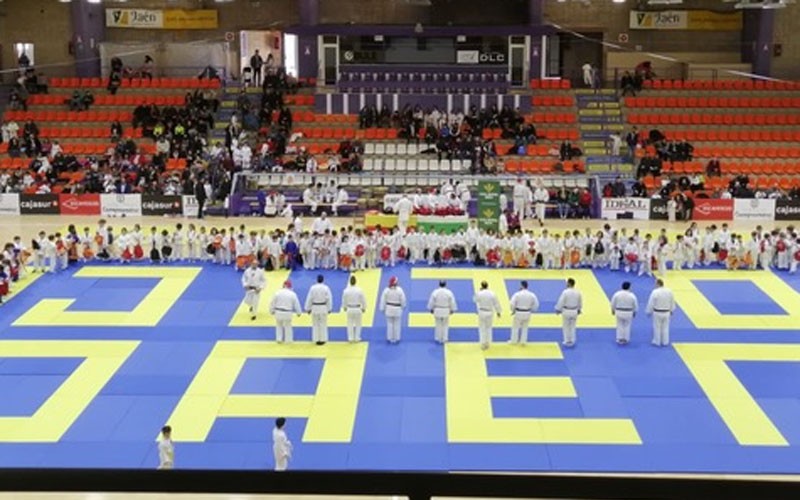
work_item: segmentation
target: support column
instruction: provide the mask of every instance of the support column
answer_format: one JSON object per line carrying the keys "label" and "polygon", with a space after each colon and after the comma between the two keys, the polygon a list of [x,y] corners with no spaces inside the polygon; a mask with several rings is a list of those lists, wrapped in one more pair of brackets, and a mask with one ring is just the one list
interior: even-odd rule
{"label": "support column", "polygon": [[771,9],[753,9],[744,11],[742,37],[742,62],[752,63],[752,73],[762,76],[770,76],[774,32],[775,10]]}
{"label": "support column", "polygon": [[297,0],[300,20],[300,24],[307,26],[314,26],[319,24],[319,0]]}
{"label": "support column", "polygon": [[[319,70],[319,63],[317,35],[302,34],[298,38],[298,76],[302,78],[317,78]],[[304,26],[315,26],[319,24],[319,4],[320,0],[297,0],[298,9],[300,20],[300,24]]]}
{"label": "support column", "polygon": [[79,77],[99,77],[101,65],[99,57],[99,43],[104,41],[105,31],[105,24],[104,9],[102,4],[95,4],[84,1],[72,1],[70,5],[71,22],[73,34],[72,38],[73,54],[75,58],[75,74]]}
{"label": "support column", "polygon": [[536,26],[541,25],[543,20],[544,0],[529,0],[529,24]]}

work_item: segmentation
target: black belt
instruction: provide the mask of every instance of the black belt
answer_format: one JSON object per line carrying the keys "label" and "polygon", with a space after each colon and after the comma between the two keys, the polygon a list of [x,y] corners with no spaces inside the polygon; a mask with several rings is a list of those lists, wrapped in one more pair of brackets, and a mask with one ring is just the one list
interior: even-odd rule
{"label": "black belt", "polygon": [[390,303],[388,301],[386,305],[389,306],[402,307],[402,304],[400,303]]}
{"label": "black belt", "polygon": [[671,310],[667,309],[654,309],[654,312],[671,312]]}
{"label": "black belt", "polygon": [[312,305],[327,305],[327,302],[312,302]]}
{"label": "black belt", "polygon": [[631,308],[616,308],[616,311],[633,311],[633,309]]}
{"label": "black belt", "polygon": [[518,312],[529,312],[532,310],[530,309],[525,309],[515,308],[515,311]]}
{"label": "black belt", "polygon": [[579,308],[577,307],[564,307],[561,309],[568,310],[576,310]]}

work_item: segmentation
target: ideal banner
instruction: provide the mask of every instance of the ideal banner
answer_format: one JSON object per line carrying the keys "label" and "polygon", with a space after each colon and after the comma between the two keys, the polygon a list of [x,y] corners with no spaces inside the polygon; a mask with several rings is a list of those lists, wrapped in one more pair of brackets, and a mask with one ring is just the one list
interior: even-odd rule
{"label": "ideal banner", "polygon": [[0,194],[0,215],[20,215],[20,205],[19,194]]}
{"label": "ideal banner", "polygon": [[636,30],[684,30],[707,31],[738,31],[742,29],[743,19],[741,12],[723,13],[701,10],[680,11],[676,10],[656,11],[634,11],[629,12],[629,28]]}
{"label": "ideal banner", "polygon": [[106,9],[106,26],[113,28],[154,29],[169,29],[173,30],[196,29],[218,29],[218,15],[217,10],[211,9],[186,10],[176,9]]}
{"label": "ideal banner", "polygon": [[101,211],[100,194],[59,194],[60,215],[100,215]]}
{"label": "ideal banner", "polygon": [[182,197],[177,195],[172,196],[160,195],[148,195],[142,195],[142,215],[147,216],[183,215],[182,202]]}
{"label": "ideal banner", "polygon": [[774,199],[734,199],[733,220],[773,220],[775,216],[776,203]]}
{"label": "ideal banner", "polygon": [[19,199],[20,214],[24,215],[31,214],[51,214],[56,215],[60,213],[59,206],[59,198],[57,194],[20,194]]}
{"label": "ideal banner", "polygon": [[481,180],[478,184],[478,192],[477,213],[478,225],[479,229],[497,231],[499,224],[499,218],[501,213],[499,197],[502,191],[499,181],[487,181]]}
{"label": "ideal banner", "polygon": [[650,217],[650,204],[651,200],[646,198],[602,198],[601,219],[627,219],[648,220]]}
{"label": "ideal banner", "polygon": [[[800,200],[784,200],[780,199],[776,200],[775,207],[774,219],[781,221],[795,221],[800,220]],[[0,203],[0,213],[2,213],[2,206]]]}
{"label": "ideal banner", "polygon": [[734,203],[732,199],[721,199],[699,198],[694,198],[695,203],[692,215],[693,220],[697,220],[701,221],[706,220],[712,221],[719,220],[724,220],[728,221],[733,219],[734,207]]}
{"label": "ideal banner", "polygon": [[142,216],[142,198],[140,194],[101,194],[101,215],[108,217]]}
{"label": "ideal banner", "polygon": [[193,218],[198,216],[198,203],[196,197],[193,195],[182,195],[182,215],[185,217],[193,217]]}

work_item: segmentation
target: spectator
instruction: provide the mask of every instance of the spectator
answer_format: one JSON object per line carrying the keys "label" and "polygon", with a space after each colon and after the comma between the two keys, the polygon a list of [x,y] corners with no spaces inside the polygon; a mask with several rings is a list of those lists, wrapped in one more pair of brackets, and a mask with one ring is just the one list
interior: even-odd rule
{"label": "spectator", "polygon": [[613,192],[613,197],[621,198],[626,196],[626,188],[624,183],[621,178],[622,177],[617,176],[612,186]]}
{"label": "spectator", "polygon": [[628,94],[635,96],[636,94],[636,83],[633,76],[631,75],[629,71],[625,71],[622,77],[621,76],[620,86],[622,90],[622,96],[626,96]]}
{"label": "spectator", "polygon": [[718,158],[714,156],[708,163],[706,167],[706,176],[711,177],[717,177],[721,176],[721,166]]}
{"label": "spectator", "polygon": [[148,80],[152,80],[154,72],[154,62],[153,58],[149,55],[145,55],[144,62],[143,66],[140,68],[139,73],[142,78],[147,78]]}

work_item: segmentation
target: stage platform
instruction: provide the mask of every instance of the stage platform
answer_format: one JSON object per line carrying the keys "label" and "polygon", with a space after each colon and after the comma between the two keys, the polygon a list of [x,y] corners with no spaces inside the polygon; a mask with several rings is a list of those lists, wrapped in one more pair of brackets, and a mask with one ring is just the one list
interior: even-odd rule
{"label": "stage platform", "polygon": [[[295,447],[292,469],[552,471],[672,473],[800,473],[800,341],[800,278],[782,273],[711,270],[668,272],[666,282],[675,292],[679,307],[672,320],[672,347],[658,348],[650,345],[651,322],[642,311],[635,319],[632,344],[617,347],[608,299],[624,279],[630,279],[643,307],[654,280],[610,271],[501,270],[469,267],[400,267],[356,273],[369,301],[362,344],[347,344],[342,313],[331,315],[331,342],[324,346],[311,345],[309,316],[295,320],[295,345],[277,345],[266,304],[289,272],[269,272],[258,319],[252,322],[242,303],[241,275],[229,268],[197,265],[89,265],[31,279],[0,311],[0,467],[157,467],[156,433],[164,423],[174,426],[177,468],[271,469],[271,419],[288,416],[287,432]],[[542,301],[526,347],[507,345],[510,323],[508,299],[525,278]],[[554,304],[567,276],[574,277],[585,299],[575,348],[563,348]],[[384,315],[376,311],[379,292],[396,275],[410,298],[400,345],[386,344]],[[498,293],[505,311],[496,324],[494,345],[482,352],[477,342],[477,317],[471,300],[476,285],[484,279]],[[447,279],[459,302],[446,347],[433,342],[432,317],[424,307],[439,279]],[[296,271],[290,275],[302,302],[318,272]],[[330,271],[323,273],[333,290],[337,312],[348,274]]]}

